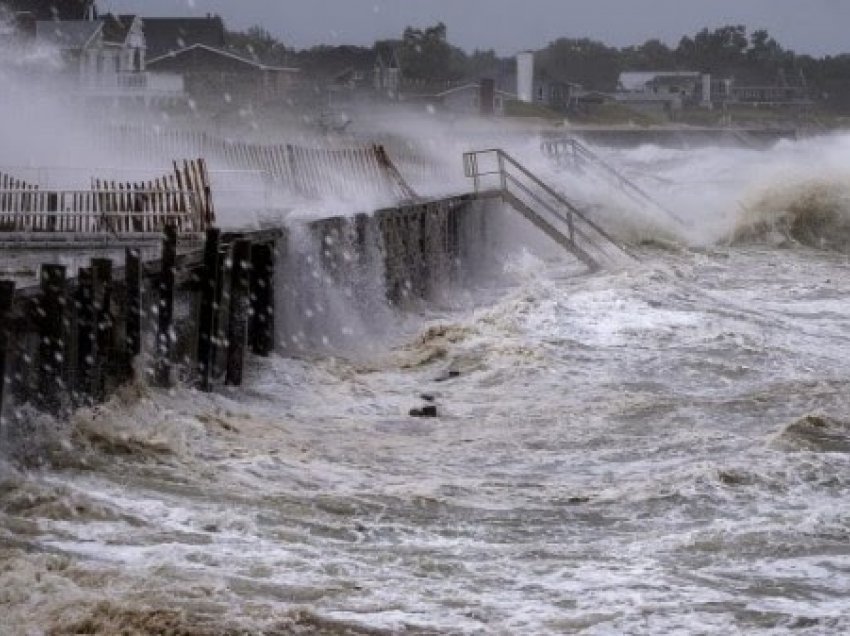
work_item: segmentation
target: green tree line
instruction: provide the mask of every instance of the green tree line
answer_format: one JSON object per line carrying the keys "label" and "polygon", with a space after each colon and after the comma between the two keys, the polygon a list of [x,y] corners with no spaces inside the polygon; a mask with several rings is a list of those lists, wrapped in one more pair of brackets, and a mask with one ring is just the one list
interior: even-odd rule
{"label": "green tree line", "polygon": [[[639,45],[616,48],[588,38],[559,38],[536,52],[537,69],[557,80],[579,83],[591,90],[610,91],[616,89],[618,76],[622,71],[677,70],[711,73],[718,77],[734,77],[739,83],[771,85],[784,82],[795,85],[804,84],[816,96],[850,108],[850,54],[819,57],[798,54],[782,46],[766,29],[750,31],[743,25],[727,25],[712,30],[704,28],[692,36],[684,36],[675,47],[656,39],[651,39]],[[422,29],[407,26],[399,39],[376,42],[372,47],[322,45],[299,51],[290,50],[259,26],[246,32],[229,34],[233,45],[266,61],[291,64],[316,73],[339,71],[349,66],[365,67],[372,64],[379,53],[394,51],[405,78],[417,80],[470,80],[511,70],[511,58],[501,58],[492,50],[479,50],[469,53],[449,42],[446,24],[439,24]]]}

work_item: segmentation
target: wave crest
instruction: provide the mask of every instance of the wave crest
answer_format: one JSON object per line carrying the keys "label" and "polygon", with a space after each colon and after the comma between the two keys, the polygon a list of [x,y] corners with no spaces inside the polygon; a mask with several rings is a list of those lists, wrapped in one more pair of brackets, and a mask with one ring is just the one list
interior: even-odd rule
{"label": "wave crest", "polygon": [[845,251],[850,249],[850,185],[831,180],[810,180],[772,188],[763,193],[751,204],[742,206],[743,212],[732,235],[732,244],[751,243],[784,243],[799,244],[818,249]]}

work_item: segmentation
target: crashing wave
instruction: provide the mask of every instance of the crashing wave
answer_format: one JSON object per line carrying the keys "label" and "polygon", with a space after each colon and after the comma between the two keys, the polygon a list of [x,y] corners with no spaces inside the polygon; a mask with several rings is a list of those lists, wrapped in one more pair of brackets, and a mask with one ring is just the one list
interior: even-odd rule
{"label": "crashing wave", "polygon": [[850,186],[834,181],[819,180],[787,184],[764,193],[752,203],[743,207],[743,214],[732,234],[732,244],[750,243],[797,244],[818,249],[844,251],[850,250]]}

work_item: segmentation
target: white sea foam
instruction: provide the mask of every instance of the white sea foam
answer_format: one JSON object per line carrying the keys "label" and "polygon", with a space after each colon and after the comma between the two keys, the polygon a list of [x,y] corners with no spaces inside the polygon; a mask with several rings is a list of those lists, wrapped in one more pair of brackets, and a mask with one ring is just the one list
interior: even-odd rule
{"label": "white sea foam", "polygon": [[[652,226],[683,247],[635,246],[640,261],[624,270],[588,276],[530,232],[505,232],[498,266],[475,293],[403,318],[384,306],[361,315],[324,277],[305,234],[298,244],[307,281],[316,280],[309,305],[324,308],[289,331],[305,335],[299,355],[252,362],[244,389],[207,396],[184,387],[171,392],[143,388],[78,416],[50,440],[53,461],[35,471],[0,471],[0,603],[14,633],[36,633],[88,621],[107,632],[167,619],[197,633],[292,628],[423,630],[453,633],[709,633],[846,632],[850,627],[843,608],[849,590],[847,532],[850,455],[844,451],[850,343],[842,300],[850,291],[845,256],[834,250],[776,249],[769,240],[728,247],[723,240],[746,216],[739,207],[795,177],[807,181],[820,161],[819,178],[841,179],[846,136],[783,144],[767,153],[713,149],[685,152],[646,147],[628,151],[596,151],[694,224],[684,233],[650,211],[632,208],[603,182],[581,182],[581,201],[636,215],[623,225],[653,238]],[[530,140],[499,140],[568,195],[579,181],[549,166]],[[334,347],[345,327],[364,345],[353,357]],[[432,399],[441,417],[418,420],[407,413]],[[617,217],[608,212],[598,217],[617,232]],[[826,442],[817,421],[830,423]],[[178,614],[151,617],[156,609]]]}

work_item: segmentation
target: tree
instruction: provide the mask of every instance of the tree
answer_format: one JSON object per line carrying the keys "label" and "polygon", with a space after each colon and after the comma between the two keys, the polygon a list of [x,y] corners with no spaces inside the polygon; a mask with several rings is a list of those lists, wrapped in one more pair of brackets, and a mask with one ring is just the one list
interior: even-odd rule
{"label": "tree", "polygon": [[683,37],[675,53],[676,62],[682,67],[709,73],[722,71],[723,69],[740,65],[746,61],[745,53],[749,45],[745,26],[741,25],[720,27],[712,32],[705,28],[698,32],[694,38]]}
{"label": "tree", "polygon": [[555,80],[579,83],[588,88],[599,90],[614,90],[622,67],[620,52],[601,43],[586,38],[576,39],[561,38],[551,43],[537,55],[536,60],[541,70]]}
{"label": "tree", "polygon": [[621,50],[621,64],[624,70],[631,70],[635,71],[644,70],[674,70],[676,66],[676,61],[672,50],[665,44],[657,39],[652,39],[639,46],[627,47]]}
{"label": "tree", "polygon": [[450,45],[447,41],[447,29],[445,24],[441,22],[436,25],[423,30],[409,27],[404,30],[398,53],[400,63],[405,76],[414,79],[423,79],[448,80],[457,79],[463,75],[466,56],[463,51]]}
{"label": "tree", "polygon": [[269,32],[259,25],[255,25],[243,32],[227,32],[226,40],[229,47],[239,53],[246,55],[259,62],[274,65],[285,66],[288,61],[288,53],[286,47]]}

